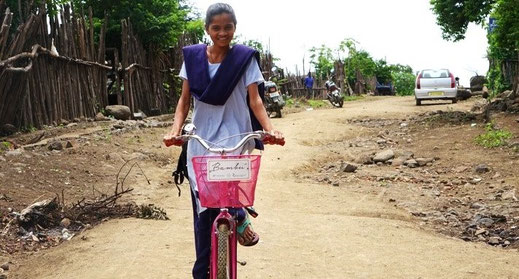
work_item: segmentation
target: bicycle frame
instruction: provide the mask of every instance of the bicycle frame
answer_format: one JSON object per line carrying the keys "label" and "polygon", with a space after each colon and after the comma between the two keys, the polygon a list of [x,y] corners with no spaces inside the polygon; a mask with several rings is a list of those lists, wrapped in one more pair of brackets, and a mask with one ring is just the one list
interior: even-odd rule
{"label": "bicycle frame", "polygon": [[[210,279],[217,279],[219,272],[222,277],[222,272],[218,270],[218,254],[225,251],[220,251],[218,246],[219,226],[223,224],[227,226],[228,232],[228,237],[226,243],[227,256],[226,261],[227,269],[225,273],[226,279],[237,279],[237,222],[229,212],[228,208],[220,208],[220,213],[216,218],[212,225],[211,238],[210,275]],[[166,146],[173,145],[178,145],[191,139],[197,140],[208,152],[222,155],[233,152],[245,145],[245,143],[252,139],[257,139],[261,140],[266,144],[272,144],[285,145],[284,138],[278,139],[274,138],[271,134],[261,131],[249,133],[234,147],[230,148],[225,148],[219,147],[215,148],[211,147],[207,142],[195,134],[196,127],[186,125],[184,130],[187,134],[177,137],[176,142],[165,140]],[[256,166],[255,180],[257,178],[257,172],[259,169],[259,157]],[[246,203],[239,203],[243,206],[250,206]],[[252,206],[253,198],[250,203]],[[219,262],[223,265],[224,261]],[[222,204],[218,206],[227,206]],[[257,155],[249,155],[252,156],[259,156]],[[234,208],[235,206],[230,206]]]}
{"label": "bicycle frame", "polygon": [[[211,245],[210,268],[210,279],[218,279],[219,273],[221,277],[222,272],[219,268],[218,263],[219,246],[218,239],[218,234],[220,233],[218,229],[219,225],[224,224],[228,226],[229,232],[226,244],[228,245],[227,249],[227,267],[226,274],[228,279],[237,279],[237,222],[227,208],[220,208],[220,212],[212,224],[211,235]],[[261,139],[265,136],[265,132],[254,132],[245,136],[235,147],[229,148],[211,148],[208,143],[198,136],[194,134],[182,136],[187,140],[190,139],[195,139],[211,153],[214,153],[223,155],[237,150],[250,140],[255,139]]]}

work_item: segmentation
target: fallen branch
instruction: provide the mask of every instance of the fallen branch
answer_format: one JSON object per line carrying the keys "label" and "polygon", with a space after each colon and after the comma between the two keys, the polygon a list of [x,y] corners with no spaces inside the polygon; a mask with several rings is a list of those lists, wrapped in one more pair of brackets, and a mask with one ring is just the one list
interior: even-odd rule
{"label": "fallen branch", "polygon": [[[10,71],[27,72],[32,68],[32,64],[34,60],[41,54],[50,56],[63,61],[70,62],[87,66],[94,66],[109,70],[113,69],[111,66],[107,66],[96,62],[87,61],[79,59],[72,58],[64,56],[58,56],[54,55],[51,51],[45,48],[38,44],[32,46],[32,52],[26,52],[20,53],[14,56],[0,62],[0,68],[5,68],[6,71]],[[29,65],[22,67],[16,67],[10,66],[15,62],[22,59],[30,59]]]}
{"label": "fallen branch", "polygon": [[[27,72],[31,70],[33,62],[41,54],[50,56],[56,59],[83,65],[88,66],[94,66],[108,70],[112,70],[114,67],[101,64],[97,62],[90,61],[86,61],[81,59],[72,58],[64,56],[58,56],[54,54],[49,50],[45,48],[38,44],[32,46],[32,52],[26,52],[20,53],[7,59],[0,62],[0,68],[5,68],[6,71],[21,72]],[[125,68],[120,67],[117,69],[118,71],[133,72],[137,68],[149,71],[153,69],[137,63],[134,63],[129,66]],[[28,65],[24,67],[16,67],[12,66],[13,63],[22,59],[31,59]],[[164,70],[164,72],[171,72],[171,68],[167,70]]]}

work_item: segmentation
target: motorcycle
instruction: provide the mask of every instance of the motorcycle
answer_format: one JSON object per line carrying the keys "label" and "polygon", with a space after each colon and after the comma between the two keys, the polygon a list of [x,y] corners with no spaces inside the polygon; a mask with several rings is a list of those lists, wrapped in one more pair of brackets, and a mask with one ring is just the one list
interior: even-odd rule
{"label": "motorcycle", "polygon": [[341,89],[338,87],[336,85],[333,81],[329,80],[325,82],[325,85],[327,89],[327,98],[333,106],[338,107],[340,107],[339,108],[343,106],[344,101],[343,97],[341,93]]}
{"label": "motorcycle", "polygon": [[274,82],[270,81],[266,81],[268,82],[265,82],[265,107],[269,118],[274,111],[277,118],[281,118],[282,117],[282,113],[281,111],[285,104],[285,102],[279,91],[277,86]]}

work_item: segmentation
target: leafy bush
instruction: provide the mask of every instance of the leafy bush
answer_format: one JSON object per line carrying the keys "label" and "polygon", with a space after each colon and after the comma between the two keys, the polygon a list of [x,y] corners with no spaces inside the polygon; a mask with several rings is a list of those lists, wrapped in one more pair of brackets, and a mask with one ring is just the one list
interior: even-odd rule
{"label": "leafy bush", "polygon": [[488,123],[485,128],[486,132],[483,134],[479,135],[475,138],[475,142],[479,145],[483,146],[487,148],[493,148],[505,145],[506,144],[506,140],[512,137],[512,133],[508,131],[500,129],[496,129],[493,123]]}
{"label": "leafy bush", "polygon": [[288,107],[294,106],[294,102],[295,103],[293,98],[289,96],[286,96],[285,99],[285,105]]}
{"label": "leafy bush", "polygon": [[394,81],[394,85],[396,89],[397,95],[402,96],[414,95],[415,80],[416,78],[414,74],[406,72],[392,72],[392,77]]}

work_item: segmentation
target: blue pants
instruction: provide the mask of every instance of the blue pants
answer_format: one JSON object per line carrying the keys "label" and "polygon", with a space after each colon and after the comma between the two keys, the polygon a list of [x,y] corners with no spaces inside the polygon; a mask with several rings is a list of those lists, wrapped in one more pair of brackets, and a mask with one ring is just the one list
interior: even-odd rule
{"label": "blue pants", "polygon": [[[199,214],[197,212],[197,207],[195,197],[192,190],[191,193],[193,211],[194,227],[194,233],[196,256],[196,260],[193,268],[192,273],[194,279],[205,279],[209,278],[209,273],[210,257],[211,253],[210,249],[211,245],[211,231],[213,222],[220,213],[220,209],[207,209],[203,212]],[[229,213],[239,222],[245,219],[246,215],[244,209],[229,209]]]}

